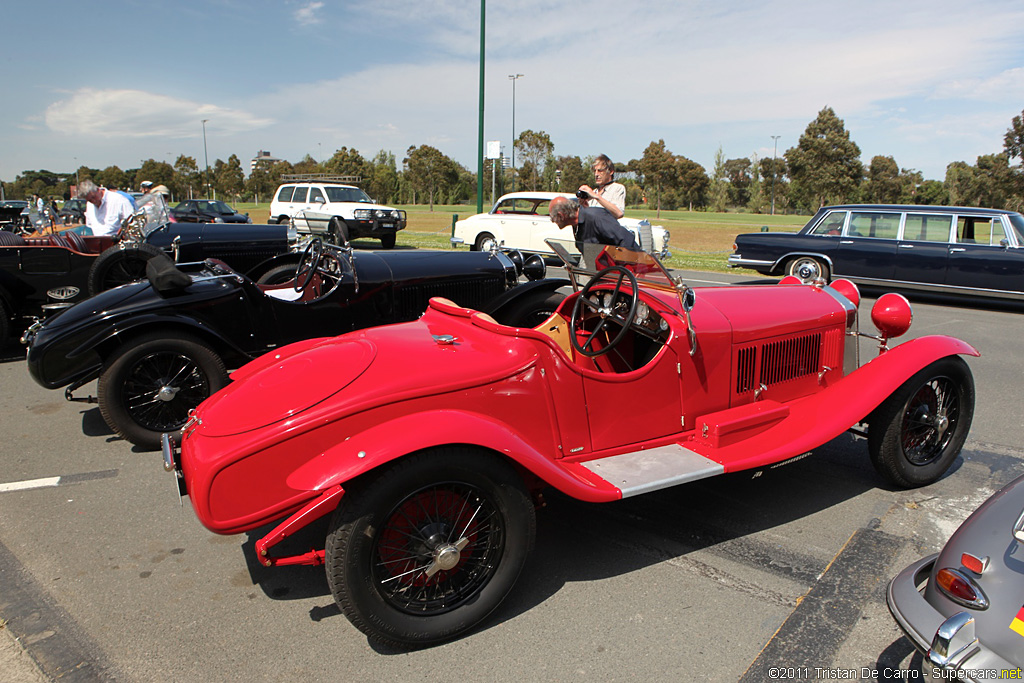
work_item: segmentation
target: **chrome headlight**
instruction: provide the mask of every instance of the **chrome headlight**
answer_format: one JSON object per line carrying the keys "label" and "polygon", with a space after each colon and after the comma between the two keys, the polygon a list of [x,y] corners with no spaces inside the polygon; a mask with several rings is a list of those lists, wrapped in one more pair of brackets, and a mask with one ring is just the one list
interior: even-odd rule
{"label": "chrome headlight", "polygon": [[298,231],[294,223],[295,222],[290,222],[288,227],[286,231],[286,236],[289,246],[295,244],[298,240]]}

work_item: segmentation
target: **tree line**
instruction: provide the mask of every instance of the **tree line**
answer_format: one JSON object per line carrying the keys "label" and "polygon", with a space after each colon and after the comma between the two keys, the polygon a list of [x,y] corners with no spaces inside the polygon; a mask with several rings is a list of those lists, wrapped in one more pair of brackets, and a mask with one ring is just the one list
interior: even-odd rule
{"label": "tree line", "polygon": [[[822,205],[841,203],[883,203],[979,206],[1019,210],[1024,206],[1024,113],[1013,118],[1005,135],[1003,151],[979,156],[973,166],[961,160],[948,164],[944,180],[924,179],[920,171],[900,167],[892,156],[876,155],[865,167],[859,148],[832,107],[824,107],[809,124],[795,145],[774,158],[743,157],[727,159],[719,147],[710,172],[698,163],[670,151],[663,140],[652,141],[638,158],[616,163],[617,179],[627,187],[627,206],[716,211],[740,210],[755,213],[811,213]],[[181,154],[174,164],[148,159],[138,169],[80,167],[72,173],[25,171],[12,182],[2,184],[7,199],[26,198],[35,193],[47,198],[69,198],[71,187],[86,177],[108,188],[138,189],[144,180],[168,186],[174,200],[214,196],[230,202],[268,202],[284,175],[318,173],[360,177],[360,186],[379,202],[390,204],[446,204],[475,203],[477,176],[433,146],[410,146],[400,164],[393,153],[382,150],[368,160],[353,148],[343,147],[322,163],[307,155],[301,161],[258,159],[247,177],[237,154],[224,161],[217,159],[210,169],[200,168],[195,158]],[[509,168],[506,160],[485,162],[483,184],[487,201],[512,189],[572,192],[582,184],[592,182],[591,157],[557,156],[550,136],[542,131],[524,130],[513,143],[517,168]]]}

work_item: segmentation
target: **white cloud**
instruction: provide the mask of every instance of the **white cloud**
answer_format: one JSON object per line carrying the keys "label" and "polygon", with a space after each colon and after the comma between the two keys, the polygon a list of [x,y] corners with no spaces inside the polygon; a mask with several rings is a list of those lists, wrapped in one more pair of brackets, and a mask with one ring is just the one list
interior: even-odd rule
{"label": "white cloud", "polygon": [[243,111],[136,90],[110,90],[82,89],[73,93],[70,98],[53,103],[46,109],[44,119],[47,127],[54,132],[72,135],[106,138],[137,138],[156,137],[191,138],[201,134],[201,119],[209,119],[208,129],[216,128],[220,133],[229,134],[258,129],[272,124],[274,119],[258,117]]}
{"label": "white cloud", "polygon": [[297,10],[294,15],[295,19],[300,25],[305,26],[313,25],[321,23],[322,19],[318,13],[324,6],[324,2],[312,2]]}

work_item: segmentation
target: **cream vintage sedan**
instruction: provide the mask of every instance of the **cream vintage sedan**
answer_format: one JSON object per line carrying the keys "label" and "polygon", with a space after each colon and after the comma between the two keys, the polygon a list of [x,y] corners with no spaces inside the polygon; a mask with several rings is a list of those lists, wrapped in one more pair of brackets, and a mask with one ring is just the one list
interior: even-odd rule
{"label": "cream vintage sedan", "polygon": [[[477,214],[456,222],[451,239],[452,246],[468,245],[471,250],[486,250],[492,244],[531,253],[554,255],[550,247],[544,241],[548,239],[565,239],[567,235],[551,222],[548,213],[550,202],[556,197],[574,198],[573,194],[549,192],[527,192],[512,192],[502,196],[488,213]],[[618,221],[625,228],[631,231],[641,248],[663,260],[669,257],[669,231],[660,226],[651,226],[647,219],[623,218]]]}

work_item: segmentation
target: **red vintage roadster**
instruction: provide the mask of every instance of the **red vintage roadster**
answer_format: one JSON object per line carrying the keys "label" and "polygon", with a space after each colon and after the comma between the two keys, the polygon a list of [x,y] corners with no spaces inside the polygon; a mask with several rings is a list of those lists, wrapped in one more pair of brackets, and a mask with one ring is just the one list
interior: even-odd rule
{"label": "red vintage roadster", "polygon": [[[262,356],[233,373],[234,382],[201,404],[179,435],[164,435],[164,459],[205,527],[226,535],[282,521],[255,544],[260,563],[324,565],[335,600],[354,625],[379,642],[410,648],[437,643],[462,635],[491,613],[512,588],[535,540],[534,496],[548,486],[585,501],[611,501],[728,472],[765,467],[804,455],[849,429],[867,437],[869,455],[880,474],[899,487],[921,486],[939,479],[958,455],[970,428],[974,406],[973,376],[960,355],[979,355],[970,345],[948,336],[926,336],[890,348],[887,340],[905,333],[911,322],[910,306],[900,295],[884,295],[871,310],[880,352],[861,366],[858,351],[858,291],[849,281],[691,289],[664,269],[655,256],[612,247],[575,252],[570,243],[553,243],[576,287],[549,319],[532,329],[503,326],[484,314],[435,298],[420,320],[296,343]],[[324,549],[287,557],[275,553],[276,544],[328,513],[333,515]]]}

